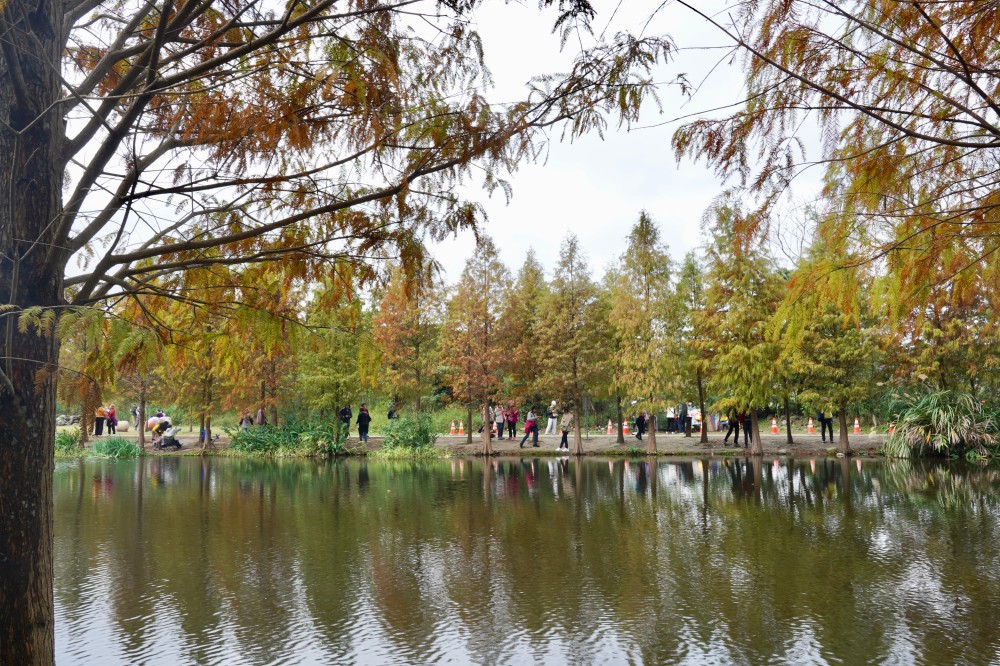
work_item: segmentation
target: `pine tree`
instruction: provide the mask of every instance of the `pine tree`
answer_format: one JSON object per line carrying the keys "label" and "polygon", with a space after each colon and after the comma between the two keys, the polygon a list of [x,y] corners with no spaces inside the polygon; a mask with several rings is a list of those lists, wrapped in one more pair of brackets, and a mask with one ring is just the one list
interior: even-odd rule
{"label": "pine tree", "polygon": [[472,443],[472,416],[477,404],[483,417],[483,455],[492,455],[491,430],[488,423],[489,406],[496,397],[501,385],[501,371],[508,351],[497,329],[501,313],[495,304],[498,299],[505,299],[510,287],[509,271],[500,260],[496,247],[490,239],[484,237],[466,263],[454,294],[447,304],[447,313],[441,335],[441,357],[447,379],[457,400],[466,406],[469,422],[467,443]]}
{"label": "pine tree", "polygon": [[658,227],[643,210],[628,237],[628,246],[620,261],[621,266],[615,282],[609,320],[616,342],[614,353],[614,384],[618,394],[630,399],[635,410],[647,410],[651,414],[647,452],[656,452],[656,414],[665,404],[668,389],[678,369],[674,338],[670,333],[673,319],[671,276],[668,250],[661,240]]}
{"label": "pine tree", "polygon": [[538,354],[541,305],[548,291],[543,269],[533,249],[529,249],[524,262],[518,272],[509,295],[508,303],[504,304],[496,299],[493,306],[505,309],[500,324],[500,329],[510,354],[504,367],[507,371],[505,393],[516,399],[530,398],[535,401],[539,400],[536,383],[545,359]]}
{"label": "pine tree", "polygon": [[723,411],[748,410],[751,416],[751,455],[761,455],[762,451],[756,410],[767,406],[774,392],[774,383],[780,349],[769,329],[772,318],[783,296],[783,284],[761,246],[764,239],[761,234],[736,233],[737,229],[746,224],[739,210],[730,202],[724,202],[715,207],[707,233],[713,240],[708,249],[710,267],[707,277],[706,307],[716,326],[707,331],[705,344],[714,350],[713,365],[719,370],[710,378],[709,387],[718,397],[715,406]]}
{"label": "pine tree", "polygon": [[590,388],[598,383],[602,372],[607,365],[607,359],[601,346],[603,325],[606,319],[601,313],[597,287],[591,280],[587,264],[579,248],[579,242],[575,235],[570,234],[563,242],[558,263],[541,311],[542,328],[539,338],[539,356],[545,359],[540,377],[539,385],[550,394],[557,396],[565,404],[572,403],[575,427],[573,452],[578,455],[583,453],[581,419],[584,398]]}

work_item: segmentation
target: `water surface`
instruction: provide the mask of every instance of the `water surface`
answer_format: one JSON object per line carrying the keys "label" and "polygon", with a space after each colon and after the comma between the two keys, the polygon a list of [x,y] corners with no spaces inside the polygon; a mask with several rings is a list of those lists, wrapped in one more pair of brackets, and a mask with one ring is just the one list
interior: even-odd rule
{"label": "water surface", "polygon": [[434,662],[490,664],[564,663],[815,664],[985,664],[1000,661],[1000,538],[1000,474],[996,469],[897,462],[711,459],[674,461],[456,460],[428,463],[284,462],[162,457],[138,460],[59,463],[55,475],[55,580],[57,653],[60,664],[424,664]]}

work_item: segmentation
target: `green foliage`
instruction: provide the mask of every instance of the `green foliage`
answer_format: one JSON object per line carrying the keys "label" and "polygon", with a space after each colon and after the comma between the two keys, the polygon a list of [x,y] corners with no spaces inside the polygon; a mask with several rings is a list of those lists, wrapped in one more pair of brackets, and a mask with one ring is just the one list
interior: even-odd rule
{"label": "green foliage", "polygon": [[336,421],[301,421],[288,423],[280,427],[267,426],[244,429],[225,429],[232,441],[229,451],[235,454],[251,457],[305,457],[321,455],[342,455],[347,451],[343,434]]}
{"label": "green foliage", "polygon": [[132,458],[141,457],[144,453],[136,441],[122,437],[110,437],[103,438],[95,442],[91,450],[91,455],[96,457],[119,458]]}
{"label": "green foliage", "polygon": [[56,455],[62,457],[68,457],[78,455],[80,451],[78,444],[80,433],[79,427],[56,432],[55,441],[55,447]]}
{"label": "green foliage", "polygon": [[999,453],[997,446],[997,419],[985,407],[970,394],[955,391],[943,390],[899,395],[893,411],[896,415],[895,430],[880,450],[886,457],[906,457],[930,452],[938,454],[965,455],[972,457],[992,457]]}
{"label": "green foliage", "polygon": [[385,451],[391,450],[418,453],[426,449],[432,449],[437,437],[432,431],[432,421],[430,416],[425,413],[403,415],[390,423],[381,448]]}

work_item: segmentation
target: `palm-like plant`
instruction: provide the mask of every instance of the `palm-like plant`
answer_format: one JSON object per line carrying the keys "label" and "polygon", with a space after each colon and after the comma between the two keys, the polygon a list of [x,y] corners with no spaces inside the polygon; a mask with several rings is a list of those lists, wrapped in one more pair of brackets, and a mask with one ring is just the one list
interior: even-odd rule
{"label": "palm-like plant", "polygon": [[928,392],[901,394],[893,402],[891,411],[895,416],[895,430],[883,446],[882,453],[890,457],[906,457],[914,453],[919,455],[927,450],[940,454],[965,454],[975,457],[988,457],[996,453],[993,449],[997,442],[997,421],[973,395],[956,391],[940,390]]}

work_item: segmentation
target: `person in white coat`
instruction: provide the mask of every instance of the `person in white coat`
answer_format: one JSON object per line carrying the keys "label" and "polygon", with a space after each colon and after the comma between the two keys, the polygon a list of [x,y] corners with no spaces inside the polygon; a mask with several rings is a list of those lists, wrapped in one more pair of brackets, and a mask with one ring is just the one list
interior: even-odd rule
{"label": "person in white coat", "polygon": [[555,435],[558,424],[558,412],[557,401],[553,400],[547,410],[546,417],[547,415],[547,425],[545,433],[547,435]]}

